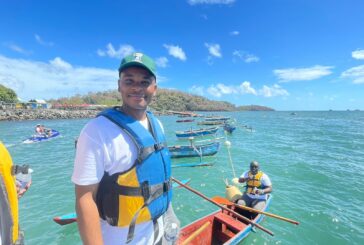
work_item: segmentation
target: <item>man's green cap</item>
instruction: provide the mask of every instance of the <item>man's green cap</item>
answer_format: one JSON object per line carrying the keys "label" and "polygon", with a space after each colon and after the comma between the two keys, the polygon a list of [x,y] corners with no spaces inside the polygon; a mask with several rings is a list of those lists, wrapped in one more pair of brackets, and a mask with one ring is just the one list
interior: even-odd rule
{"label": "man's green cap", "polygon": [[156,78],[156,66],[153,60],[148,56],[142,53],[137,52],[130,55],[124,57],[121,62],[119,69],[119,74],[125,69],[129,67],[141,67],[146,69],[147,70]]}

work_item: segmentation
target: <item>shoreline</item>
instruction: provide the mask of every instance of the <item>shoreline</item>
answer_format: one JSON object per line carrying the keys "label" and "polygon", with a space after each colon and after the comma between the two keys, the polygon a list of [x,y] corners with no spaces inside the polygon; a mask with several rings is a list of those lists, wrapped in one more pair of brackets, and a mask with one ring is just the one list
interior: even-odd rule
{"label": "shoreline", "polygon": [[37,120],[42,119],[46,120],[59,119],[65,119],[88,118],[92,118],[96,116],[101,110],[74,110],[52,109],[6,109],[4,110],[0,110],[0,121],[14,121],[33,120]]}

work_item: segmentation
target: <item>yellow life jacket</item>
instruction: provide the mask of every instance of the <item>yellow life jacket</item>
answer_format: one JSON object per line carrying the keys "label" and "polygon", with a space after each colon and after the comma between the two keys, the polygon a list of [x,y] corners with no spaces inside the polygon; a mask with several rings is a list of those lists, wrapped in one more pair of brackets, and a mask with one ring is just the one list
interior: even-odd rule
{"label": "yellow life jacket", "polygon": [[15,178],[12,174],[12,160],[10,155],[5,146],[0,141],[0,228],[1,244],[6,245],[11,245],[15,244],[20,237],[19,235],[18,212],[18,201],[16,187],[15,182]]}
{"label": "yellow life jacket", "polygon": [[263,176],[263,172],[261,171],[257,171],[259,172],[255,175],[252,174],[250,170],[248,174],[249,180],[247,182],[246,188],[246,192],[249,194],[255,194],[254,191],[254,189],[263,189],[263,187],[261,181],[261,177]]}

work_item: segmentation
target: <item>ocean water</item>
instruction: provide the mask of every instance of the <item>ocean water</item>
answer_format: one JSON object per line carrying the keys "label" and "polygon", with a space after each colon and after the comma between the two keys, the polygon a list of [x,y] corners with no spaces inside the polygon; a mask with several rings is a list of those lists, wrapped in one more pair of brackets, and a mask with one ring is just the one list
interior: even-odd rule
{"label": "ocean water", "polygon": [[[225,190],[224,178],[230,180],[235,176],[231,165],[232,162],[236,176],[248,169],[249,163],[254,159],[260,162],[262,170],[270,176],[273,184],[273,198],[269,212],[299,221],[301,225],[297,226],[267,216],[261,225],[275,232],[274,238],[259,230],[255,233],[250,234],[243,244],[364,244],[364,126],[364,112],[356,111],[298,112],[294,116],[289,112],[235,112],[218,114],[235,118],[238,126],[237,130],[226,138],[231,142],[231,163],[229,159],[228,148],[223,144],[217,156],[202,159],[206,161],[214,161],[215,165],[208,167],[184,168],[173,168],[173,176],[178,179],[192,178],[190,186],[210,197],[218,195],[224,196]],[[34,169],[32,186],[20,201],[20,224],[25,233],[26,245],[57,244],[81,244],[76,224],[61,226],[53,222],[52,217],[74,212],[74,187],[70,179],[73,170],[74,140],[89,119],[45,120],[14,122],[0,122],[0,138],[8,148],[16,164],[28,163]],[[183,226],[217,209],[214,205],[204,200],[185,189],[179,188],[174,191],[173,207]],[[32,135],[34,127],[38,122],[61,132],[61,136],[50,141],[32,144],[21,144],[22,140]],[[187,143],[176,139],[174,131],[198,127],[193,123],[176,123],[177,116],[161,116],[160,119],[164,125],[169,145]],[[195,159],[173,161],[173,163],[198,162],[199,158]],[[242,125],[248,125],[254,128],[253,132],[246,130]]]}

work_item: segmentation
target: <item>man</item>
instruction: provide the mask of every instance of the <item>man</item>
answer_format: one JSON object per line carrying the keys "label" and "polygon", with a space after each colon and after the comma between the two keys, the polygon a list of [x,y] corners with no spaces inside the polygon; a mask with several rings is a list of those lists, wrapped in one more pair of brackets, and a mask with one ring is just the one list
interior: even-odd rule
{"label": "man", "polygon": [[269,178],[266,174],[259,170],[259,163],[256,161],[252,161],[250,164],[250,170],[243,173],[240,178],[233,179],[233,183],[246,183],[246,189],[241,199],[236,202],[240,205],[251,207],[258,210],[262,210],[265,206],[267,198],[267,194],[272,192],[272,184]]}
{"label": "man", "polygon": [[171,170],[168,148],[165,143],[164,132],[160,123],[147,109],[157,91],[155,63],[152,59],[141,53],[135,53],[124,58],[121,63],[119,70],[118,90],[122,98],[122,106],[103,111],[97,118],[91,120],[83,129],[77,142],[77,146],[74,169],[72,180],[75,184],[76,203],[79,231],[84,244],[105,244],[109,245],[118,244],[159,244],[164,231],[171,222],[164,222],[166,217],[179,225],[170,203],[172,197],[170,180]]}

